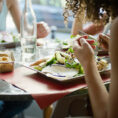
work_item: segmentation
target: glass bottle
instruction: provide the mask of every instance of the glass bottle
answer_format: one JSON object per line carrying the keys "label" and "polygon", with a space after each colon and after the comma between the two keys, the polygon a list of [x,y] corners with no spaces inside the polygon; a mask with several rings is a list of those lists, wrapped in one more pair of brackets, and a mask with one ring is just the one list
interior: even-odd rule
{"label": "glass bottle", "polygon": [[22,58],[23,63],[24,61],[27,62],[33,62],[31,61],[35,60],[36,54],[36,44],[37,32],[37,28],[36,17],[34,12],[32,8],[32,4],[31,0],[25,0],[25,3],[23,12],[21,16],[21,23],[20,21],[21,25],[20,29],[21,37],[21,42]]}

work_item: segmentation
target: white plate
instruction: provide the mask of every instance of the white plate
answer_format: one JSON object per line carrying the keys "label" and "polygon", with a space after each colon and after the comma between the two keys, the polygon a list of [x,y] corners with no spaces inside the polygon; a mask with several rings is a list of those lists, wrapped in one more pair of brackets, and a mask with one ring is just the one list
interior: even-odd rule
{"label": "white plate", "polygon": [[[39,71],[35,69],[34,68],[29,66],[30,65],[22,65],[37,72],[38,73],[40,73],[38,74],[47,78],[61,82],[71,82],[76,80],[80,80],[84,81],[84,74],[74,77],[72,76],[65,76],[67,73],[71,71],[71,68],[70,71],[68,68],[67,70],[69,71],[64,73],[63,71],[63,74],[57,73],[61,71],[57,70],[53,70],[55,71],[52,70],[55,68],[53,68],[49,71],[51,72],[45,72],[48,70],[44,69],[43,73],[42,71]],[[109,63],[106,69],[105,69],[101,71],[100,70],[100,74],[101,76],[105,76],[109,77],[110,76],[111,64]],[[73,70],[75,69],[72,70],[74,72],[71,73],[75,74],[77,72]],[[50,67],[47,68],[50,69]],[[66,70],[66,69],[64,70],[65,72]],[[52,71],[53,71],[53,73],[51,73]]]}

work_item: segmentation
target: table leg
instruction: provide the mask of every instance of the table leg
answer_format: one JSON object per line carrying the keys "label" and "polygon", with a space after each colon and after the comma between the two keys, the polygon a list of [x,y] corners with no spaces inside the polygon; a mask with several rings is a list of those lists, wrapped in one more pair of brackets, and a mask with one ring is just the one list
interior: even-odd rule
{"label": "table leg", "polygon": [[43,118],[51,118],[51,116],[53,109],[53,105],[52,105],[48,106],[48,107],[44,109],[43,114]]}

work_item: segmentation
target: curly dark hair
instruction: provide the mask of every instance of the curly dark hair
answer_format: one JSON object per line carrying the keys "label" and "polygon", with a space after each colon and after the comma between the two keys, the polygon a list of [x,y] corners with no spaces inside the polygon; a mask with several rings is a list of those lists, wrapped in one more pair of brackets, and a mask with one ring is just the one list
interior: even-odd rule
{"label": "curly dark hair", "polygon": [[118,16],[118,0],[66,0],[66,3],[64,12],[63,14],[65,23],[66,22],[68,22],[68,16],[70,15],[70,11],[72,12],[74,17],[77,17],[79,13],[80,15],[82,11],[85,10],[86,16],[85,16],[87,20],[89,20],[96,23],[100,23],[98,22],[103,18],[103,14],[104,12],[106,13],[106,17],[103,20],[103,21],[106,25],[107,21],[108,23],[111,17],[113,19]]}

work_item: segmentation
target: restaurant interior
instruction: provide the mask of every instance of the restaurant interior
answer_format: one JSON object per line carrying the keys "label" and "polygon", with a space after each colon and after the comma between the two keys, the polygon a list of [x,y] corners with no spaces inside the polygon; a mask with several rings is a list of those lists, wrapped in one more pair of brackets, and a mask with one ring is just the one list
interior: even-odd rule
{"label": "restaurant interior", "polygon": [[45,0],[0,0],[0,118],[118,118],[117,88],[118,66],[117,60],[118,56],[117,49],[118,21],[117,16],[117,7],[118,5],[117,0]]}

